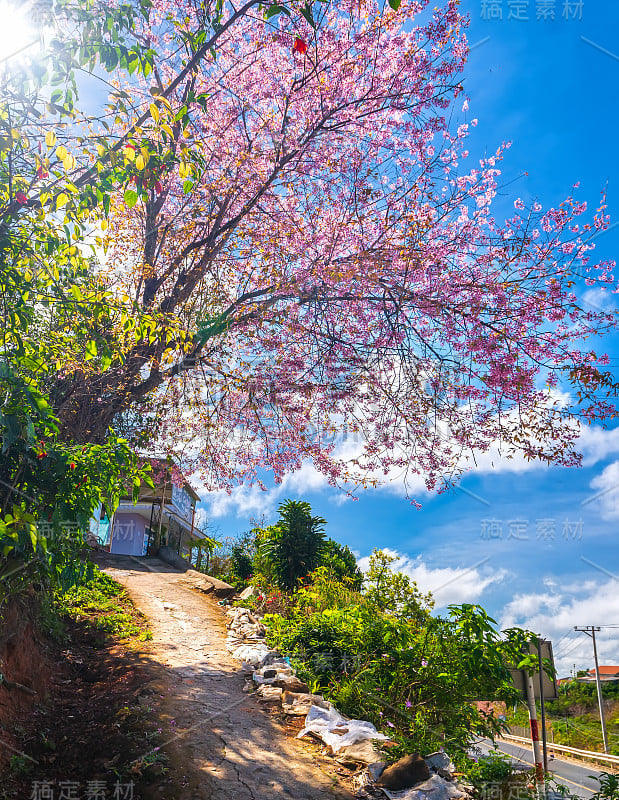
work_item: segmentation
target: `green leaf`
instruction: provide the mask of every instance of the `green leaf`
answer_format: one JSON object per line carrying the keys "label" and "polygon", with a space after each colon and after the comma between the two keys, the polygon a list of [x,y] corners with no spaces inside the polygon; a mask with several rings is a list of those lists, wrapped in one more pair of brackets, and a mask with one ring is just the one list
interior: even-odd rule
{"label": "green leaf", "polygon": [[35,525],[31,524],[32,525],[28,525],[28,530],[33,550],[36,550],[37,543],[38,539],[37,534],[37,530]]}
{"label": "green leaf", "polygon": [[389,5],[394,11],[398,10],[401,4],[401,0],[387,0],[389,1]]}
{"label": "green leaf", "polygon": [[95,340],[90,340],[87,344],[85,350],[85,360],[89,360],[97,356],[97,346]]}
{"label": "green leaf", "polygon": [[305,7],[301,9],[301,13],[313,29],[317,28],[316,27],[316,23],[314,20],[311,7],[310,5],[306,5]]}
{"label": "green leaf", "polygon": [[289,16],[292,14],[285,6],[275,4],[268,7],[265,13],[265,19],[269,19],[281,13],[283,13]]}
{"label": "green leaf", "polygon": [[75,284],[73,284],[70,288],[70,292],[74,297],[77,302],[83,302],[83,297],[80,287]]}
{"label": "green leaf", "polygon": [[138,199],[138,194],[133,190],[129,189],[124,192],[124,202],[129,208],[133,208],[136,204]]}
{"label": "green leaf", "polygon": [[39,392],[35,391],[31,391],[31,395],[38,412],[44,417],[49,415],[51,411],[50,407],[48,403],[45,399]]}

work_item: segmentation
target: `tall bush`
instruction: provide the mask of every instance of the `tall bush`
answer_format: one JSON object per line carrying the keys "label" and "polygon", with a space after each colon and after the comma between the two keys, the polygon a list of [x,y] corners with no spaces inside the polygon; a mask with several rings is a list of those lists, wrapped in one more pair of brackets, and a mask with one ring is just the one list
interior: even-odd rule
{"label": "tall bush", "polygon": [[302,676],[314,689],[328,696],[345,714],[368,719],[397,739],[405,750],[430,752],[443,745],[451,752],[465,752],[473,737],[497,734],[497,721],[480,713],[473,701],[498,699],[512,704],[518,699],[507,665],[522,663],[521,648],[532,634],[516,628],[498,632],[495,621],[478,605],[449,606],[446,616],[431,616],[431,602],[407,577],[389,570],[389,556],[378,551],[372,555],[366,588],[361,593],[332,578],[325,569],[316,571],[313,582],[295,595],[295,602],[287,616],[273,615],[266,617],[270,644],[291,655]]}
{"label": "tall bush", "polygon": [[302,501],[287,500],[278,506],[280,517],[276,524],[266,529],[260,545],[260,554],[268,563],[276,583],[280,588],[291,590],[296,588],[300,580],[308,575],[320,565],[325,545],[325,536],[324,527],[327,521],[320,517],[312,515],[310,503]]}

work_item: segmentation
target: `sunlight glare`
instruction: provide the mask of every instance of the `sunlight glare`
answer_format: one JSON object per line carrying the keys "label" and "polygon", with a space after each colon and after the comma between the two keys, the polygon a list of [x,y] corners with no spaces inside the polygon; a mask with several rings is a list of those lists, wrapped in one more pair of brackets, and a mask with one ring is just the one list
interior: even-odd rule
{"label": "sunlight glare", "polygon": [[14,0],[10,3],[5,0],[0,0],[0,64],[14,55],[22,53],[27,47],[37,41],[37,33],[28,18],[30,16],[28,6],[20,5],[19,0]]}

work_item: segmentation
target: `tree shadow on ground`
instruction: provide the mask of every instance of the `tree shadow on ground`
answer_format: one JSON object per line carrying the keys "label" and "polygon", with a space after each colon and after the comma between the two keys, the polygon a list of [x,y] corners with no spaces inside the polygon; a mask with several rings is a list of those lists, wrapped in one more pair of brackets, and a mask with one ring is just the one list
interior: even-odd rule
{"label": "tree shadow on ground", "polygon": [[[10,734],[16,757],[6,770],[0,797],[81,800],[251,800],[292,797],[296,800],[317,800],[321,798],[353,798],[346,781],[339,781],[330,762],[315,745],[293,741],[295,730],[280,713],[265,709],[254,696],[243,691],[246,677],[234,662],[187,656],[187,641],[125,643],[116,641],[79,620],[67,622],[68,639],[62,644],[50,644],[53,669],[48,698],[25,716]],[[175,585],[172,589],[195,617],[205,610],[204,625],[222,626],[223,617],[215,602]],[[127,557],[107,555],[96,562],[128,573],[152,573],[154,580],[166,580],[166,574],[180,572],[169,566],[138,563]],[[177,662],[172,666],[161,662],[166,653]]]}

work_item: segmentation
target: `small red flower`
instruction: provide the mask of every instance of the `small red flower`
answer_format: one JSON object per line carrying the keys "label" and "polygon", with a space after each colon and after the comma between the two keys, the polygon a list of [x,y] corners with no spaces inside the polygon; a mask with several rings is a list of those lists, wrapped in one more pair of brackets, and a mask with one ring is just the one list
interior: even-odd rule
{"label": "small red flower", "polygon": [[18,191],[15,195],[15,199],[18,204],[23,205],[27,203],[27,198],[23,191]]}
{"label": "small red flower", "polygon": [[303,55],[307,52],[308,46],[306,42],[302,38],[296,37],[293,46],[293,51],[297,52]]}
{"label": "small red flower", "polygon": [[47,454],[44,450],[40,450],[42,451],[38,452],[36,458],[40,460],[44,458]]}
{"label": "small red flower", "polygon": [[77,467],[76,466],[75,462],[71,462],[70,465],[70,469],[73,470]]}

